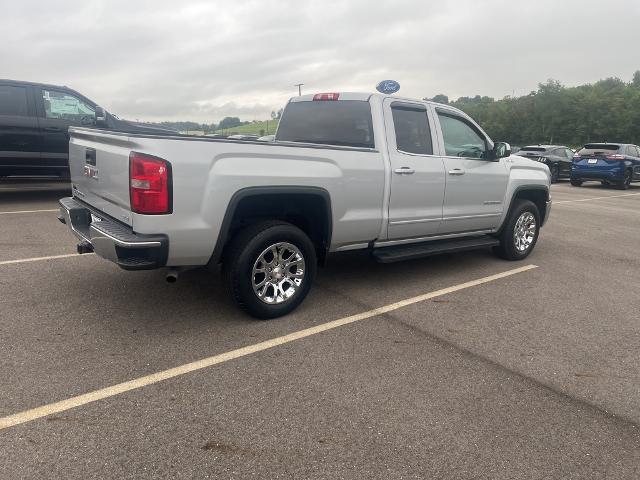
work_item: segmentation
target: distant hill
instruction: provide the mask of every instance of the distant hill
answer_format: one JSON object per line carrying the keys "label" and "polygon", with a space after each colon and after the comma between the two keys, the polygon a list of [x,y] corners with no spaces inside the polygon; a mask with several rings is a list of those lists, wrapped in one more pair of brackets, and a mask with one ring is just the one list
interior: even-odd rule
{"label": "distant hill", "polygon": [[270,135],[275,133],[278,124],[278,120],[270,120],[266,121],[258,121],[239,126],[217,130],[213,133],[226,135],[241,134]]}

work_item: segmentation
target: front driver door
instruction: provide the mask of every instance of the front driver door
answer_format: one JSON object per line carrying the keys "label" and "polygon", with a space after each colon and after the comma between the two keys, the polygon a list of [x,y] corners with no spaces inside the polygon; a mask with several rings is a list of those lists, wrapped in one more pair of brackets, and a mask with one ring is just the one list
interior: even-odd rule
{"label": "front driver door", "polygon": [[442,205],[444,193],[444,169],[442,159],[434,153],[432,140],[435,134],[425,104],[389,98],[384,101],[385,123],[391,170],[388,235],[389,240],[428,236],[437,234],[442,217]]}
{"label": "front driver door", "polygon": [[46,88],[41,88],[37,100],[39,104],[39,123],[42,134],[42,157],[44,162],[53,167],[67,167],[68,163],[69,135],[67,130],[71,126],[92,126],[95,119],[95,112],[94,107],[75,95],[65,91]]}
{"label": "front driver door", "polygon": [[491,160],[491,153],[492,146],[479,127],[470,120],[451,110],[436,108],[439,126],[438,134],[441,153],[446,173],[446,183],[443,210],[443,218],[440,233],[444,234],[490,230],[498,227],[504,208],[504,202],[508,180],[508,170],[505,164],[505,159]]}

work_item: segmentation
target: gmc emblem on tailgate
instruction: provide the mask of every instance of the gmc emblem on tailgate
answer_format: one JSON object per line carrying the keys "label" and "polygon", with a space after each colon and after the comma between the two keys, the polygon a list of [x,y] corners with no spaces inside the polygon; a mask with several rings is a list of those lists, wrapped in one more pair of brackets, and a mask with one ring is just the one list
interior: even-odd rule
{"label": "gmc emblem on tailgate", "polygon": [[94,167],[89,165],[85,165],[84,168],[84,175],[87,177],[92,178],[97,180],[98,178],[98,169]]}

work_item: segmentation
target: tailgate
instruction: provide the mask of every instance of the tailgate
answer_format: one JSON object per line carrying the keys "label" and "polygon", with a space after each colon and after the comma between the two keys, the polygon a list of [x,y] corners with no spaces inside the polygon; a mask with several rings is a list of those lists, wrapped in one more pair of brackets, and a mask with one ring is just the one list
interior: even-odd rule
{"label": "tailgate", "polygon": [[129,155],[131,150],[129,138],[124,134],[79,128],[70,128],[69,161],[73,196],[82,201],[114,218],[131,226],[132,222],[129,193]]}

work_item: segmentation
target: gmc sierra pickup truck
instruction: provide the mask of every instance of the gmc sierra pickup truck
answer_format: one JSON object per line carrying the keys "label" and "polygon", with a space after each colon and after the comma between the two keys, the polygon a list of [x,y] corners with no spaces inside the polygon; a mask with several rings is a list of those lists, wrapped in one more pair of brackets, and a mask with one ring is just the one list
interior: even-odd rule
{"label": "gmc sierra pickup truck", "polygon": [[520,261],[531,253],[550,210],[550,172],[545,164],[511,155],[508,143],[495,143],[467,114],[449,106],[380,94],[358,93],[325,93],[292,98],[287,104],[273,143],[212,138],[123,133],[86,128],[70,128],[70,163],[73,197],[60,199],[60,219],[79,237],[78,252],[93,252],[128,270],[168,268],[167,279],[174,282],[181,269],[199,266],[214,267],[221,263],[223,277],[236,303],[257,318],[274,318],[293,311],[309,292],[318,266],[333,252],[367,249],[378,262],[409,260],[440,253],[492,247],[500,257]]}

